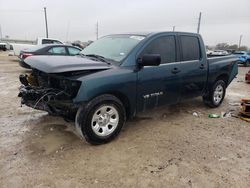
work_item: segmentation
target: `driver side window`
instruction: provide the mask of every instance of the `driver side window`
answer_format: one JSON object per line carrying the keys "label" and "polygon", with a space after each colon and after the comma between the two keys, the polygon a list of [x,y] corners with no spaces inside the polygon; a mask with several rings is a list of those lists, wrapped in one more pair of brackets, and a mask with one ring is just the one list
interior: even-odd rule
{"label": "driver side window", "polygon": [[155,39],[148,44],[143,51],[140,56],[141,57],[145,54],[160,54],[161,58],[161,64],[167,63],[176,62],[176,50],[175,37],[173,36],[162,36],[164,37],[159,37],[156,39]]}

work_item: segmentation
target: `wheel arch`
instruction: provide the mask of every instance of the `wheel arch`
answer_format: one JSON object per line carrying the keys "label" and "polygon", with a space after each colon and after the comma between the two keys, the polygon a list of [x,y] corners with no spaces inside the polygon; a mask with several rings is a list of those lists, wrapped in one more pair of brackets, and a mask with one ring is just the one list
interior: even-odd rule
{"label": "wheel arch", "polygon": [[228,86],[229,76],[228,74],[224,73],[222,74],[221,74],[218,76],[216,78],[214,82],[214,83],[219,80],[223,80],[225,82],[226,86]]}
{"label": "wheel arch", "polygon": [[105,91],[107,92],[99,93],[98,94],[91,97],[88,101],[88,102],[92,100],[97,97],[108,94],[109,95],[111,95],[119,99],[123,105],[126,113],[126,119],[130,119],[132,116],[132,112],[131,114],[132,110],[131,103],[128,97],[123,93],[119,91]]}
{"label": "wheel arch", "polygon": [[117,91],[111,91],[103,94],[108,94],[112,95],[116,97],[121,101],[124,106],[126,113],[126,118],[129,119],[131,115],[131,111],[130,106],[131,108],[130,102],[127,96],[121,92]]}

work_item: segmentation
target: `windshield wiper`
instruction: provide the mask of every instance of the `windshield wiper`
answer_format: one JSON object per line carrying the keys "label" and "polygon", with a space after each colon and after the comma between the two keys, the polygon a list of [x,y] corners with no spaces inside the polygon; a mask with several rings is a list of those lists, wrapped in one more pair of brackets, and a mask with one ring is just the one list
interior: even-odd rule
{"label": "windshield wiper", "polygon": [[109,62],[111,61],[115,62],[114,61],[113,59],[109,59],[99,55],[93,54],[86,54],[86,55],[81,53],[78,55],[80,55],[84,57],[92,57],[99,60],[108,64],[112,64]]}
{"label": "windshield wiper", "polygon": [[106,58],[102,56],[94,54],[86,54],[88,55],[84,55],[88,57],[93,57],[100,60],[104,62],[107,62]]}
{"label": "windshield wiper", "polygon": [[113,59],[107,58],[100,55],[92,54],[85,54],[79,53],[81,54],[77,54],[83,57],[92,57],[99,60],[108,64],[111,64],[111,62],[117,63],[118,62]]}

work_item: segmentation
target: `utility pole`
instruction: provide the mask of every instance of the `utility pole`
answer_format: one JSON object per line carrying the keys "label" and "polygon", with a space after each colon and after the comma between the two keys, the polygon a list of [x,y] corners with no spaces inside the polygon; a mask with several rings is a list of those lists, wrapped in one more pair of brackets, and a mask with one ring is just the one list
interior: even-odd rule
{"label": "utility pole", "polygon": [[96,27],[96,40],[98,40],[98,36],[99,38],[98,34],[99,36],[99,27],[98,29],[99,25],[98,27],[98,22],[97,20]]}
{"label": "utility pole", "polygon": [[47,16],[46,7],[44,7],[45,23],[46,27],[46,38],[48,38],[48,29]]}
{"label": "utility pole", "polygon": [[200,11],[199,16],[198,23],[197,32],[199,35],[200,30],[201,18],[202,13]]}
{"label": "utility pole", "polygon": [[175,30],[175,26],[173,26],[173,33]]}
{"label": "utility pole", "polygon": [[67,28],[66,37],[66,41],[68,41],[69,32],[70,28],[70,21],[68,21]]}
{"label": "utility pole", "polygon": [[241,43],[243,35],[240,35],[239,43],[238,48],[238,50],[241,46]]}
{"label": "utility pole", "polygon": [[2,29],[0,24],[0,42],[2,39]]}

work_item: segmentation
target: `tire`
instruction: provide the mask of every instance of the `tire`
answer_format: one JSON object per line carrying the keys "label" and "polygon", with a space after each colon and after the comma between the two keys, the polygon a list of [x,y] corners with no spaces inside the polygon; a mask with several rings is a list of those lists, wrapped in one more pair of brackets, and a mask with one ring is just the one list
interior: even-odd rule
{"label": "tire", "polygon": [[87,142],[94,145],[104,144],[109,142],[113,140],[120,132],[126,120],[126,114],[125,109],[121,101],[113,95],[106,94],[95,98],[85,105],[81,106],[78,110],[76,116],[75,123],[76,129],[80,136],[84,137]]}
{"label": "tire", "polygon": [[212,108],[215,108],[220,106],[223,101],[223,100],[225,96],[226,90],[226,86],[225,81],[221,80],[217,80],[212,87],[204,97],[203,95],[203,100],[206,105]]}
{"label": "tire", "polygon": [[250,66],[250,60],[247,60],[244,64],[245,68],[246,67]]}

